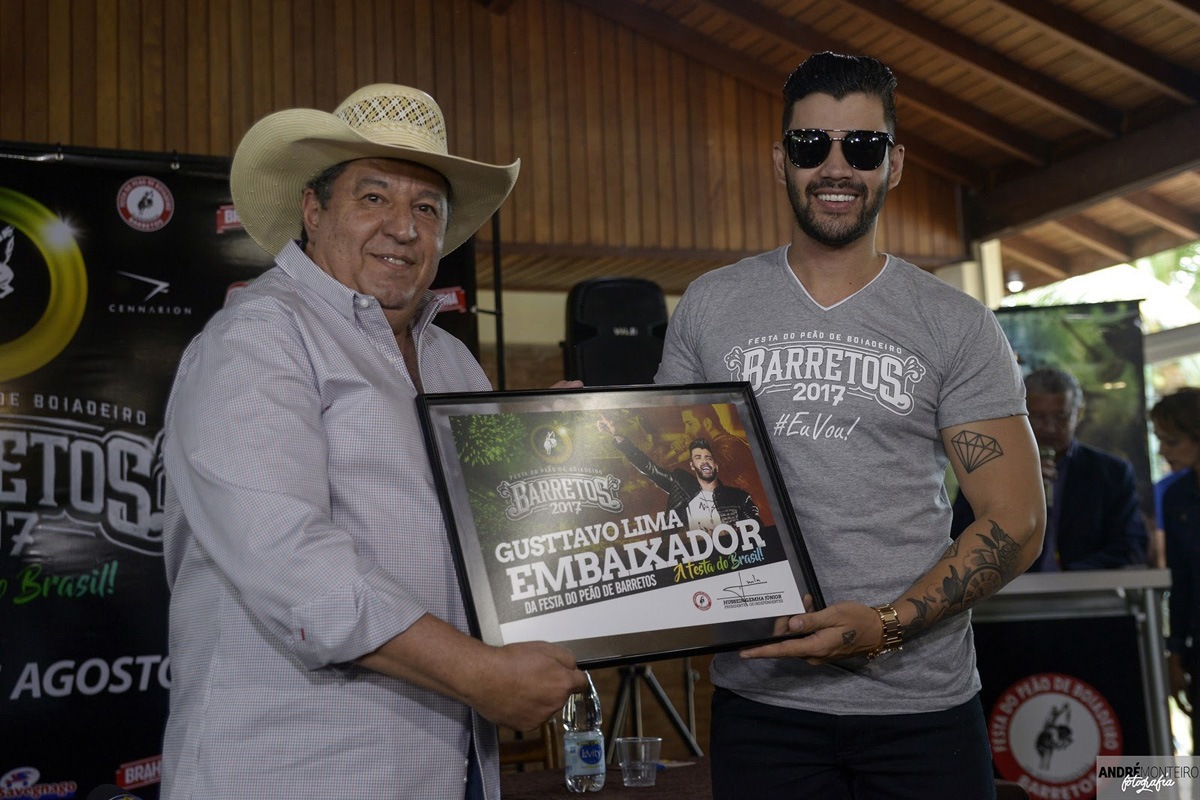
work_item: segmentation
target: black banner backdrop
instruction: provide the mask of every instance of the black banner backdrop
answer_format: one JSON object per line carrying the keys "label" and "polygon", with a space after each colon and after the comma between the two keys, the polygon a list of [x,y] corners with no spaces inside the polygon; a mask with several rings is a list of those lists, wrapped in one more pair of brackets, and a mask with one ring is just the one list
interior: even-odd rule
{"label": "black banner backdrop", "polygon": [[[164,483],[160,454],[163,412],[179,355],[231,290],[270,266],[270,258],[242,231],[228,193],[227,160],[0,143],[0,715],[4,731],[0,748],[0,798],[83,798],[98,784],[115,784],[147,800],[158,797],[161,743],[171,676],[166,644],[168,595],[162,564],[162,510]],[[473,243],[445,257],[436,284],[449,297],[437,322],[477,350]]]}
{"label": "black banner backdrop", "polygon": [[1001,308],[997,312],[997,318],[1026,373],[1043,367],[1060,368],[1072,373],[1079,381],[1085,397],[1085,406],[1077,431],[1078,440],[1128,459],[1133,465],[1142,508],[1148,515],[1153,513],[1153,495],[1150,474],[1146,419],[1144,353],[1139,300],[1058,306]]}
{"label": "black banner backdrop", "polygon": [[[1098,756],[1150,754],[1150,730],[1143,701],[1136,628],[1132,617],[974,622],[983,709],[987,716],[995,765],[1001,777],[1022,783],[1034,800],[1095,797],[1094,769]],[[1067,369],[1079,380],[1085,396],[1085,409],[1075,436],[1081,441],[1127,458],[1133,465],[1144,510],[1152,508],[1147,447],[1143,344],[1138,300],[1047,307],[1001,308],[996,315],[1026,374],[1043,367]]]}

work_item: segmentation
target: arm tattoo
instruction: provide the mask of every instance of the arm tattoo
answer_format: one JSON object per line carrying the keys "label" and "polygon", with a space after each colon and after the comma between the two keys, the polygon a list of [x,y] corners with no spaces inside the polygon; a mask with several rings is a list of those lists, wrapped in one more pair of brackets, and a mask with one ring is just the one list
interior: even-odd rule
{"label": "arm tattoo", "polygon": [[980,433],[963,430],[956,434],[951,440],[954,450],[967,473],[969,474],[991,460],[1001,457],[1003,452],[997,439]]}
{"label": "arm tattoo", "polygon": [[853,630],[847,630],[842,633],[843,644],[848,645],[852,644],[855,640],[857,636],[857,631]]}
{"label": "arm tattoo", "polygon": [[[906,637],[917,634],[947,614],[963,611],[996,591],[1016,575],[1020,546],[993,520],[988,520],[992,525],[990,535],[979,535],[979,544],[970,550],[964,563],[948,563],[949,574],[942,579],[941,586],[926,591],[920,600],[908,598],[916,610],[915,618],[903,628]],[[960,551],[961,539],[955,541],[938,562],[955,562]]]}

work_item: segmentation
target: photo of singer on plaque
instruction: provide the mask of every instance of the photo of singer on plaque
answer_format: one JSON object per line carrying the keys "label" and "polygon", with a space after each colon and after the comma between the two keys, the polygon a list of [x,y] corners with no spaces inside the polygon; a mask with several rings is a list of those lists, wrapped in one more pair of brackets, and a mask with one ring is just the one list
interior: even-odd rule
{"label": "photo of singer on plaque", "polygon": [[804,596],[811,596],[811,611],[825,606],[748,383],[721,383],[685,386],[644,386],[532,392],[431,394],[419,398],[426,440],[446,515],[473,634],[494,645],[546,639],[571,649],[581,667],[601,667],[737,648],[778,638],[776,620],[804,612]]}

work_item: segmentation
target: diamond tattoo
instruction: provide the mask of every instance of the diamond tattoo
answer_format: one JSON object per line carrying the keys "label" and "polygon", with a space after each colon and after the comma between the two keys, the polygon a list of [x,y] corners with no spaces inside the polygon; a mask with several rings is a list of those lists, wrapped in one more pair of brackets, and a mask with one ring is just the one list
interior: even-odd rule
{"label": "diamond tattoo", "polygon": [[1004,454],[996,438],[974,432],[966,431],[961,431],[951,439],[955,451],[967,472],[970,473],[984,464]]}

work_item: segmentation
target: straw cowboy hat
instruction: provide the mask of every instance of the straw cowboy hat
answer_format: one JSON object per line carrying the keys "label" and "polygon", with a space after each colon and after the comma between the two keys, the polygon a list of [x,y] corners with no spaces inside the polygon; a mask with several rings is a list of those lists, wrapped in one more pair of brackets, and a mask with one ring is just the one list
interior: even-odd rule
{"label": "straw cowboy hat", "polygon": [[516,181],[520,160],[504,167],[448,155],[444,117],[434,98],[419,90],[397,84],[375,84],[361,88],[344,100],[332,114],[314,109],[288,109],[268,115],[251,127],[239,144],[232,163],[230,181],[233,200],[241,222],[254,241],[274,257],[301,229],[301,199],[306,183],[327,168],[340,162],[363,158],[393,158],[424,165],[443,175],[450,187],[450,213],[442,252],[448,253],[472,236],[506,199]]}

